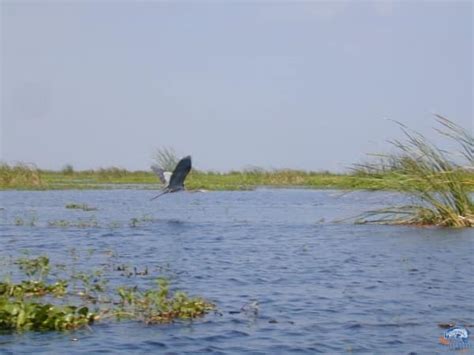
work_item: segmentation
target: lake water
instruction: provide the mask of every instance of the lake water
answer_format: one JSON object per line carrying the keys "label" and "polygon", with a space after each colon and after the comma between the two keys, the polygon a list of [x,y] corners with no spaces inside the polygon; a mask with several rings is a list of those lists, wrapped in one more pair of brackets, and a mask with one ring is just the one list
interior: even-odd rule
{"label": "lake water", "polygon": [[[379,192],[356,192],[345,194],[337,191],[294,189],[260,189],[244,192],[175,193],[150,202],[154,192],[141,190],[71,191],[8,191],[0,193],[1,241],[0,258],[18,257],[24,249],[32,255],[48,254],[53,262],[70,262],[71,249],[85,257],[82,267],[99,265],[112,251],[121,263],[152,271],[151,275],[130,277],[127,281],[143,286],[152,286],[158,273],[170,278],[172,287],[213,301],[218,310],[192,322],[181,321],[166,325],[147,326],[131,321],[98,323],[90,329],[67,333],[32,333],[0,335],[0,352],[11,353],[29,352],[55,354],[93,352],[128,353],[262,353],[344,353],[348,352],[391,353],[440,353],[450,350],[437,341],[443,330],[437,324],[452,322],[470,327],[474,324],[474,240],[472,230],[366,225],[356,225],[349,221],[336,222],[368,210],[394,203],[407,202],[402,195]],[[70,202],[85,203],[99,209],[88,212],[64,208]],[[48,225],[57,220],[65,220],[84,225],[63,227]],[[116,273],[110,276],[111,284],[126,284],[127,280]],[[35,226],[15,225],[20,218],[25,224],[33,220]]]}

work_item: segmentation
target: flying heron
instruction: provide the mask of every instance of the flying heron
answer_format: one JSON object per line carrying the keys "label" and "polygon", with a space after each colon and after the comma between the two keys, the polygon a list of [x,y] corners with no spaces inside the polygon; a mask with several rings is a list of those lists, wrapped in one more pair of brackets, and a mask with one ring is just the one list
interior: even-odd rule
{"label": "flying heron", "polygon": [[152,170],[156,173],[162,182],[167,185],[163,188],[159,194],[151,199],[151,201],[167,193],[171,193],[180,191],[184,190],[184,181],[190,170],[192,166],[191,161],[191,156],[186,156],[180,160],[171,175],[168,182],[166,179],[166,177],[169,173],[158,167],[152,165]]}

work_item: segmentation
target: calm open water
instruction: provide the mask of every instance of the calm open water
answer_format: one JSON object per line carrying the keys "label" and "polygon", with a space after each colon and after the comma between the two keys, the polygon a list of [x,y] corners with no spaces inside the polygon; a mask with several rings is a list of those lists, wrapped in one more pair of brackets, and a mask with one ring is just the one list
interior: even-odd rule
{"label": "calm open water", "polygon": [[[179,322],[169,325],[146,326],[133,322],[96,323],[91,329],[69,333],[32,333],[0,335],[0,352],[54,354],[96,352],[123,353],[243,353],[263,354],[286,353],[345,353],[349,352],[378,353],[443,353],[450,350],[437,342],[443,331],[437,324],[453,322],[470,327],[474,324],[474,238],[472,230],[364,225],[354,225],[349,220],[338,224],[334,221],[395,202],[407,202],[401,195],[378,192],[357,192],[346,194],[337,191],[293,189],[261,189],[248,192],[177,193],[165,196],[156,201],[149,201],[155,192],[140,190],[73,191],[22,192],[0,192],[1,243],[0,258],[18,257],[25,248],[32,255],[48,254],[53,262],[70,262],[72,249],[85,256],[82,267],[100,264],[107,253],[114,252],[121,263],[153,271],[153,275],[130,277],[129,283],[152,286],[157,272],[170,278],[172,287],[214,301],[219,310],[193,322]],[[54,227],[47,224],[57,220],[82,221],[87,227]],[[69,202],[84,203],[99,209],[91,212],[65,209]],[[125,284],[123,277],[111,275],[111,283]],[[35,226],[16,226],[19,217],[25,222],[34,221]]]}

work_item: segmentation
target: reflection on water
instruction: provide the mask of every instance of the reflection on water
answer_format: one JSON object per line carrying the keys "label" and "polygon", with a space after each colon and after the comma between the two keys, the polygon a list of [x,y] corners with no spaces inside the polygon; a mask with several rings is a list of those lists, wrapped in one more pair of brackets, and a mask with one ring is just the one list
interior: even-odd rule
{"label": "reflection on water", "polygon": [[[447,350],[437,342],[443,331],[437,324],[451,322],[461,325],[474,325],[474,248],[472,230],[358,225],[334,222],[386,204],[404,202],[401,195],[376,192],[358,192],[345,194],[335,191],[261,189],[250,192],[183,193],[166,196],[157,201],[149,202],[154,192],[135,190],[19,192],[1,192],[1,257],[16,256],[26,248],[33,254],[48,253],[55,263],[67,261],[73,247],[78,253],[94,250],[88,262],[100,264],[107,253],[117,254],[121,262],[135,266],[140,270],[147,268],[171,278],[175,287],[214,301],[220,311],[197,321],[150,327],[131,322],[95,325],[92,331],[82,330],[74,333],[22,334],[0,336],[1,351],[59,353],[67,347],[71,352],[99,351],[144,353],[149,351],[286,353],[291,352],[341,352],[356,351],[382,353],[441,352]],[[64,205],[72,202],[97,207],[98,211],[69,210]],[[155,276],[143,276],[133,282],[151,285]],[[70,222],[61,226],[58,221]]]}

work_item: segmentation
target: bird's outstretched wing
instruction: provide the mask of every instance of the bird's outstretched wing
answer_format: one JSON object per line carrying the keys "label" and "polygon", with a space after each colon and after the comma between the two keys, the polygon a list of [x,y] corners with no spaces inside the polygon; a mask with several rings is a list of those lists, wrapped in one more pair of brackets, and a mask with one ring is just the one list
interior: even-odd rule
{"label": "bird's outstretched wing", "polygon": [[184,181],[186,177],[190,171],[192,166],[191,161],[191,156],[186,156],[179,161],[171,176],[170,181],[168,187],[172,190],[179,189],[183,187],[184,185]]}
{"label": "bird's outstretched wing", "polygon": [[165,170],[156,165],[152,165],[151,168],[152,170],[157,176],[160,180],[162,184],[167,184],[167,182],[164,175]]}

